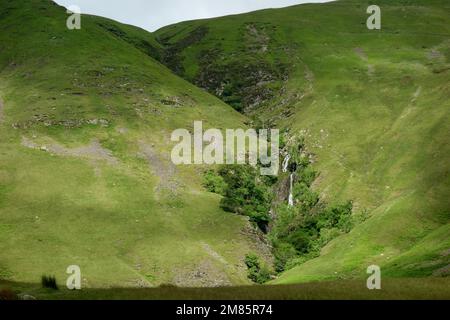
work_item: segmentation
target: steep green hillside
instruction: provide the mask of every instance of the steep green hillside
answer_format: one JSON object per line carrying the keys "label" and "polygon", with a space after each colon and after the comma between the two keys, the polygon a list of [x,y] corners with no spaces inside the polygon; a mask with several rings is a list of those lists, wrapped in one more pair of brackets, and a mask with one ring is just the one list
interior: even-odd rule
{"label": "steep green hillside", "polygon": [[350,199],[354,201],[354,212],[367,210],[371,217],[347,234],[335,239],[323,249],[320,257],[309,261],[283,274],[275,283],[289,283],[309,280],[363,276],[367,267],[372,264],[379,264],[386,276],[413,276],[448,275],[450,239],[450,185],[449,168],[450,148],[448,142],[450,131],[450,8],[447,1],[386,0],[377,2],[382,11],[382,30],[368,30],[366,9],[373,2],[342,0],[325,4],[312,4],[213,19],[186,22],[162,28],[155,33],[159,42],[166,47],[162,62],[190,81],[206,89],[234,107],[267,126],[289,129],[292,136],[305,136],[308,151],[315,154],[314,167],[321,173],[313,188],[321,193],[321,199],[331,203]]}
{"label": "steep green hillside", "polygon": [[226,214],[219,207],[219,197],[202,190],[200,168],[175,167],[170,160],[170,133],[177,128],[192,128],[194,120],[203,120],[205,125],[220,128],[242,127],[245,118],[218,99],[172,74],[172,72],[149,56],[158,57],[161,49],[150,34],[142,30],[97,17],[82,16],[82,30],[67,30],[65,9],[48,0],[7,1],[0,0],[0,221],[0,278],[20,282],[37,283],[43,274],[56,275],[59,284],[65,283],[67,266],[75,264],[81,267],[84,287],[126,286],[143,287],[169,283],[185,286],[210,286],[248,283],[244,258],[249,251],[267,254],[254,231],[245,218]]}

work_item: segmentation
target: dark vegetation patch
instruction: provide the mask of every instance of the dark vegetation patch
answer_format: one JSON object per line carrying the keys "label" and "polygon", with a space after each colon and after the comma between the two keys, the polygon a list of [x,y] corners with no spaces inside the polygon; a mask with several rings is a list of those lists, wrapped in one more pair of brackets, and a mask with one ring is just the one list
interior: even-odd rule
{"label": "dark vegetation patch", "polygon": [[175,73],[180,76],[184,76],[183,60],[181,55],[183,50],[190,46],[199,42],[206,36],[209,30],[206,26],[200,26],[195,29],[191,32],[185,37],[179,41],[173,44],[169,43],[171,37],[160,37],[157,39],[160,43],[166,47],[166,49],[162,57],[161,62],[169,68]]}
{"label": "dark vegetation patch", "polygon": [[57,284],[56,279],[54,276],[50,276],[44,275],[41,278],[41,283],[43,288],[47,288],[57,290],[59,289]]}
{"label": "dark vegetation patch", "polygon": [[267,232],[270,219],[269,213],[273,197],[271,189],[274,183],[273,177],[261,176],[259,169],[248,165],[227,165],[221,167],[218,172],[219,175],[223,180],[226,186],[224,192],[224,196],[221,202],[221,206],[225,211],[232,212],[242,215],[248,216],[252,222],[256,224],[262,231]]}
{"label": "dark vegetation patch", "polygon": [[217,48],[206,50],[201,52],[200,57],[200,70],[194,82],[198,86],[215,95],[238,111],[243,112],[250,109],[254,109],[260,106],[264,103],[272,99],[281,88],[281,80],[285,72],[285,67],[281,64],[277,64],[273,65],[266,61],[250,56],[232,58],[225,62],[221,59],[222,51]]}
{"label": "dark vegetation patch", "polygon": [[210,192],[218,194],[224,196],[227,186],[222,176],[215,174],[217,173],[213,170],[208,170],[204,175],[204,180],[203,184],[206,189]]}
{"label": "dark vegetation patch", "polygon": [[225,44],[220,41],[208,48],[197,47],[197,60],[198,72],[194,75],[187,75],[184,67],[183,50],[198,43],[209,33],[208,26],[199,26],[182,39],[174,42],[173,38],[178,34],[169,34],[165,36],[160,36],[157,40],[166,48],[162,62],[174,72],[213,94],[240,112],[250,111],[259,107],[274,98],[282,88],[288,76],[288,63],[284,53],[285,48],[275,42],[274,37],[275,27],[268,23],[245,23],[240,27],[239,32],[241,41],[231,54],[224,48]]}
{"label": "dark vegetation patch", "polygon": [[237,54],[228,55],[219,45],[213,48],[202,50],[198,57],[200,70],[193,81],[196,85],[205,89],[218,97],[238,111],[243,112],[257,108],[273,98],[281,89],[283,81],[287,78],[288,71],[286,63],[282,62],[277,54],[275,59],[271,59],[271,38],[269,34],[271,29],[265,24],[251,24],[244,24],[241,30],[242,44],[237,50]]}
{"label": "dark vegetation patch", "polygon": [[260,259],[257,255],[253,254],[247,254],[245,258],[245,263],[248,269],[248,278],[254,282],[259,284],[263,284],[270,280],[272,276],[270,269],[263,263],[262,263]]}

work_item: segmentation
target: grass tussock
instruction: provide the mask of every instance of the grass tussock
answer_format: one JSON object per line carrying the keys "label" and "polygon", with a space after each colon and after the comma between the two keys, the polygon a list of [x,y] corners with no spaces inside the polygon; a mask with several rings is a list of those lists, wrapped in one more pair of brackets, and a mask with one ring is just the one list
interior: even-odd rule
{"label": "grass tussock", "polygon": [[57,284],[56,278],[54,276],[50,276],[44,275],[41,278],[41,283],[43,288],[47,288],[51,289],[58,290],[59,288]]}

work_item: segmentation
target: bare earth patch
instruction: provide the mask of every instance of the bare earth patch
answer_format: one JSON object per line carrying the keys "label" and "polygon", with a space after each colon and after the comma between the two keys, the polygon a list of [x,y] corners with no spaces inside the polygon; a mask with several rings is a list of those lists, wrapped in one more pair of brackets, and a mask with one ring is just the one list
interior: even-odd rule
{"label": "bare earth patch", "polygon": [[68,148],[57,143],[52,141],[44,145],[39,144],[32,140],[26,137],[22,137],[22,145],[28,148],[34,149],[38,149],[42,151],[48,152],[55,155],[64,156],[84,158],[91,160],[101,161],[105,161],[111,165],[118,165],[119,163],[118,159],[113,156],[111,151],[102,147],[102,146],[98,140],[94,140],[88,145],[75,148]]}
{"label": "bare earth patch", "polygon": [[170,159],[164,159],[159,155],[157,150],[151,145],[142,142],[139,143],[140,151],[140,156],[146,159],[149,165],[152,172],[155,176],[159,178],[159,182],[155,190],[158,194],[162,191],[169,191],[172,193],[176,193],[179,187],[179,183],[177,182],[176,175],[177,170],[175,165],[171,161]]}
{"label": "bare earth patch", "polygon": [[225,272],[221,270],[211,261],[209,259],[205,259],[198,264],[195,269],[190,271],[184,270],[174,270],[175,275],[172,281],[176,286],[185,287],[198,287],[202,288],[209,287],[218,287],[231,286],[232,284]]}

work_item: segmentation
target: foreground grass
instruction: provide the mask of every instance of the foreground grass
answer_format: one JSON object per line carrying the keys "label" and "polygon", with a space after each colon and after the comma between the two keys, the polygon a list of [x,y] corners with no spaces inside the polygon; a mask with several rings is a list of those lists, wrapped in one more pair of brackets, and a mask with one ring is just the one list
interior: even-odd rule
{"label": "foreground grass", "polygon": [[314,282],[296,285],[260,286],[227,287],[217,288],[180,288],[171,286],[148,289],[121,288],[103,289],[86,289],[79,291],[70,291],[64,288],[58,291],[41,288],[39,284],[23,284],[0,282],[0,288],[12,288],[17,294],[30,294],[40,300],[248,300],[375,300],[450,300],[450,278],[406,278],[404,279],[383,279],[381,290],[367,290],[365,279],[355,280],[345,280],[325,282]]}

